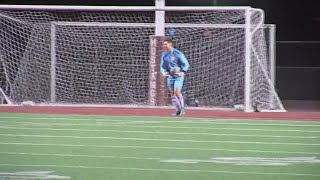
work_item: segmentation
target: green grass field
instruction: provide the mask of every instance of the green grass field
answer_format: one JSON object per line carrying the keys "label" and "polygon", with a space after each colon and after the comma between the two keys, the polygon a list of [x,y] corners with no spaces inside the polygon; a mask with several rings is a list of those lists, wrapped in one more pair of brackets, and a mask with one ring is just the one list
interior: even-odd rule
{"label": "green grass field", "polygon": [[142,117],[79,116],[72,115],[48,115],[14,114],[0,113],[0,180],[7,179],[66,179],[89,180],[199,180],[227,179],[228,180],[320,180],[320,122],[284,121],[239,120],[203,119],[179,118]]}

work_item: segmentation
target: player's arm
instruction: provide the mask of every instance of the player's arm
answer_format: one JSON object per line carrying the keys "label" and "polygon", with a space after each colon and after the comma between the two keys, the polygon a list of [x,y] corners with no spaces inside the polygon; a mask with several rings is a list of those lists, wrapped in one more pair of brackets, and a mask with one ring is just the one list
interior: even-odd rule
{"label": "player's arm", "polygon": [[179,55],[179,59],[181,63],[181,67],[179,68],[181,68],[181,72],[175,74],[175,76],[183,76],[185,72],[187,72],[189,68],[189,66],[190,66],[188,61],[184,55],[185,54],[181,53]]}
{"label": "player's arm", "polygon": [[187,72],[188,71],[190,66],[188,61],[183,53],[181,53],[179,58],[182,65],[181,70],[183,72]]}
{"label": "player's arm", "polygon": [[167,77],[169,73],[163,68],[164,64],[164,54],[162,54],[160,61],[160,71],[162,75],[166,77],[166,75]]}

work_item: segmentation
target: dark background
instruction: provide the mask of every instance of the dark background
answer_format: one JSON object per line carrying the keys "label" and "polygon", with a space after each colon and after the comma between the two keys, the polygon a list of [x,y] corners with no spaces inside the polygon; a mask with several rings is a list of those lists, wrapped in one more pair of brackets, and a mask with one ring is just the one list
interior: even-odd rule
{"label": "dark background", "polygon": [[[263,9],[266,15],[266,23],[271,24],[276,24],[276,37],[277,41],[276,56],[276,87],[281,99],[286,100],[320,100],[320,0],[167,0],[166,5],[169,6],[242,6],[250,6]],[[0,0],[0,4],[24,4],[63,5],[110,5],[115,6],[130,5],[143,6],[141,5],[154,6],[154,0],[49,0],[45,1],[35,0]]]}

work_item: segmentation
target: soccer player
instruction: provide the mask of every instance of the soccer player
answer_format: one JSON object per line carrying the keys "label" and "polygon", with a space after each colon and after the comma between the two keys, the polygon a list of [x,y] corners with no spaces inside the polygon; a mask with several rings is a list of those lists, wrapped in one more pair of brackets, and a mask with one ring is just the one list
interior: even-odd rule
{"label": "soccer player", "polygon": [[164,77],[167,77],[167,86],[170,91],[171,95],[172,104],[176,107],[176,112],[172,115],[184,115],[185,113],[185,105],[183,96],[181,92],[183,85],[185,74],[188,71],[189,67],[189,63],[183,53],[173,47],[173,41],[170,39],[166,39],[163,44],[164,48],[165,51],[162,53],[161,58],[160,67],[160,71]]}

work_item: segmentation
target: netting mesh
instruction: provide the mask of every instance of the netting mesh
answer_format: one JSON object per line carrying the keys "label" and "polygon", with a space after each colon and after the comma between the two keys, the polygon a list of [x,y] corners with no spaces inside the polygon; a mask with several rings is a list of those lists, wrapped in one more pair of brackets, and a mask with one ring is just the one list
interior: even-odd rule
{"label": "netting mesh", "polygon": [[[58,102],[73,103],[98,103],[127,104],[146,103],[148,92],[148,77],[149,70],[148,63],[149,59],[148,54],[148,37],[154,33],[154,27],[102,27],[64,26],[57,26],[56,31],[56,57],[57,61],[56,70],[56,93]],[[66,32],[72,32],[67,35]]]}
{"label": "netting mesh", "polygon": [[275,88],[271,79],[271,61],[270,63],[271,56],[268,52],[270,47],[267,43],[271,41],[266,34],[270,33],[268,28],[262,25],[261,24],[262,13],[259,11],[252,11],[251,21],[252,25],[251,30],[252,36],[250,48],[251,57],[250,60],[251,69],[250,90],[251,91],[250,96],[251,106],[252,104],[253,108],[259,111],[272,110],[284,110],[283,106],[276,92]]}
{"label": "netting mesh", "polygon": [[[0,84],[2,88],[14,103],[31,100],[37,103],[70,103],[93,104],[147,104],[149,87],[149,36],[154,35],[155,29],[154,25],[137,26],[137,23],[154,23],[154,12],[118,12],[114,11],[84,12],[72,11],[68,12],[54,11],[16,11],[0,10],[0,56],[1,60],[0,71]],[[174,39],[176,48],[184,52],[190,63],[191,67],[185,82],[184,93],[190,106],[196,99],[204,106],[226,106],[230,107],[244,102],[245,52],[245,27],[230,28],[223,25],[243,25],[245,21],[245,11],[241,10],[232,11],[184,12],[166,12],[166,22],[171,25],[165,28],[166,34]],[[266,52],[265,35],[259,30],[254,32],[252,40],[252,55],[251,97],[253,104],[258,103],[262,109],[281,109],[282,106],[270,81],[270,75],[265,76],[265,72],[270,73],[268,58]],[[254,12],[252,18],[252,31],[258,26],[261,19],[261,14]],[[52,74],[52,62],[54,62],[55,75]],[[73,22],[79,22],[76,26]]]}
{"label": "netting mesh", "polygon": [[178,33],[176,39],[176,47],[186,54],[192,66],[185,80],[185,93],[191,103],[195,100],[198,100],[203,106],[232,106],[235,104],[243,103],[244,95],[244,49],[244,29],[214,28],[204,28],[194,27],[192,28],[177,28]]}

